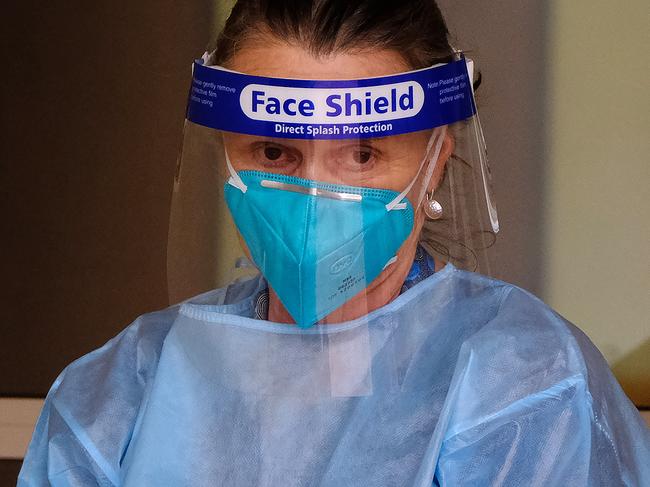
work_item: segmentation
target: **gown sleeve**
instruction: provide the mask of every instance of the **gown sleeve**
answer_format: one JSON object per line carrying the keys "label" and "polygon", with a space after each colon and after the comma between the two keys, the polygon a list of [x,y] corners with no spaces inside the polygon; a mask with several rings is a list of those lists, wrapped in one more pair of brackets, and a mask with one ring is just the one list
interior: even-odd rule
{"label": "gown sleeve", "polygon": [[18,478],[18,487],[54,486],[58,487],[115,486],[120,485],[120,463],[133,433],[151,378],[154,374],[162,344],[172,322],[176,311],[171,309],[142,316],[102,347],[80,358],[68,366],[55,381],[48,394],[38,420]]}
{"label": "gown sleeve", "polygon": [[441,486],[643,486],[650,485],[650,433],[636,409],[623,392],[602,356],[585,335],[534,297],[514,287],[504,300],[497,316],[484,328],[463,345],[441,420],[446,428],[439,455],[434,484]]}
{"label": "gown sleeve", "polygon": [[76,432],[71,428],[53,404],[53,398],[65,374],[62,374],[52,386],[39,417],[18,479],[18,487],[63,486],[111,486],[116,485],[99,467],[88,452],[78,437]]}

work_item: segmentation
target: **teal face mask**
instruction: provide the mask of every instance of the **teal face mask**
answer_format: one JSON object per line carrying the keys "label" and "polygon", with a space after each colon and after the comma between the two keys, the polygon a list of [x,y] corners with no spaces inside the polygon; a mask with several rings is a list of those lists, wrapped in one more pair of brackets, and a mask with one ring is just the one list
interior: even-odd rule
{"label": "teal face mask", "polygon": [[299,326],[306,327],[314,324],[339,307],[367,286],[395,257],[397,251],[413,229],[414,213],[411,204],[406,200],[390,210],[386,207],[400,194],[395,191],[327,184],[299,178],[255,171],[242,171],[238,175],[246,190],[229,183],[225,188],[225,198],[234,220],[250,251],[253,260],[290,314]]}
{"label": "teal face mask", "polygon": [[[302,327],[309,327],[328,315],[368,286],[385,268],[396,260],[397,251],[412,232],[414,223],[414,209],[406,196],[415,182],[424,163],[409,186],[401,193],[389,190],[324,183],[285,175],[256,171],[236,172],[226,155],[227,164],[231,176],[225,186],[225,199],[238,229],[247,244],[253,260],[297,324]],[[439,137],[432,160],[437,161],[443,137]],[[429,180],[434,167],[429,167],[425,180]],[[434,139],[432,134],[427,153]]]}

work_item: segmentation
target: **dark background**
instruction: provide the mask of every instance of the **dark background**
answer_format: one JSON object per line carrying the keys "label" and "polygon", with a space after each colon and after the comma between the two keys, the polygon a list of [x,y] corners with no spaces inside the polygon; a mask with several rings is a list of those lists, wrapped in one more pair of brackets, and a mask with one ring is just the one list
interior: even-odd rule
{"label": "dark background", "polygon": [[173,173],[179,148],[192,59],[201,53],[210,36],[211,14],[207,2],[175,2],[167,0],[155,2],[16,2],[3,14],[7,61],[2,78],[2,116],[1,141],[3,305],[0,394],[7,396],[43,396],[56,376],[68,362],[107,341],[141,313],[167,306],[166,267],[166,243]]}

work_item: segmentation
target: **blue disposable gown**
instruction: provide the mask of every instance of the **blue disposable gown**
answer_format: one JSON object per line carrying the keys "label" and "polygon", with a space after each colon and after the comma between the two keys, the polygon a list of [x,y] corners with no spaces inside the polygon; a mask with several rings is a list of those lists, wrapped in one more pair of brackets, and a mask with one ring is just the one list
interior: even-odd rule
{"label": "blue disposable gown", "polygon": [[650,433],[588,338],[533,296],[517,287],[448,266],[361,319],[338,325],[316,326],[308,329],[251,319],[255,298],[265,284],[261,278],[240,282],[159,312],[144,315],[101,348],[69,365],[51,387],[18,479],[20,486],[301,486],[646,486],[650,485]]}

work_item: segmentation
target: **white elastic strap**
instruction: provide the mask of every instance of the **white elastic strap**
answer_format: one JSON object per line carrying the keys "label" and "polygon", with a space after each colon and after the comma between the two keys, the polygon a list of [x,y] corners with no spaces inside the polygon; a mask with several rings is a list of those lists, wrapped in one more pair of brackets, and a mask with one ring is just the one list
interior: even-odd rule
{"label": "white elastic strap", "polygon": [[245,194],[247,190],[247,186],[242,180],[234,169],[230,161],[227,151],[224,149],[226,161],[227,168],[230,173],[230,177],[227,182],[231,185],[239,189]]}
{"label": "white elastic strap", "polygon": [[[424,164],[427,160],[431,161],[432,160],[437,161],[442,145],[446,131],[446,126],[434,129],[428,142],[425,154],[419,166],[417,173],[406,188],[390,202],[385,206],[387,211],[407,209],[407,204],[403,201],[417,180]],[[437,141],[432,159],[428,157],[429,154],[434,141]],[[428,180],[427,178],[424,187],[428,186]],[[429,177],[432,172],[432,171],[428,171]],[[440,136],[436,139],[436,135]]]}
{"label": "white elastic strap", "polygon": [[[440,137],[436,145],[433,158],[431,159],[425,175],[424,182],[418,199],[417,206],[419,207],[423,200],[426,194],[427,189],[431,178],[437,166],[440,152],[446,135],[447,126],[443,126],[441,129]],[[433,161],[433,164],[430,163]]]}
{"label": "white elastic strap", "polygon": [[391,265],[397,261],[397,254],[387,261],[387,262],[384,266],[382,270],[386,269],[387,267]]}

